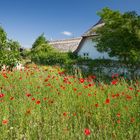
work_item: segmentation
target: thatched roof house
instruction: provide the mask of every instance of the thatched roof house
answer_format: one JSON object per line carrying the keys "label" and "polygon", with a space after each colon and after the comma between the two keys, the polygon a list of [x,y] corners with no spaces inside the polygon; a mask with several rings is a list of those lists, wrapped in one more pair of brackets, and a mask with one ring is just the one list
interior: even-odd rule
{"label": "thatched roof house", "polygon": [[78,38],[69,39],[63,40],[59,40],[50,42],[51,45],[55,48],[61,51],[61,52],[65,52],[72,51],[72,52],[77,53],[77,55],[87,58],[95,59],[100,58],[108,58],[110,57],[106,54],[108,53],[102,53],[98,52],[95,46],[96,46],[96,44],[93,40],[94,37],[97,36],[96,32],[97,28],[98,28],[104,25],[103,21],[101,20],[99,20],[99,21],[83,34],[82,37]]}

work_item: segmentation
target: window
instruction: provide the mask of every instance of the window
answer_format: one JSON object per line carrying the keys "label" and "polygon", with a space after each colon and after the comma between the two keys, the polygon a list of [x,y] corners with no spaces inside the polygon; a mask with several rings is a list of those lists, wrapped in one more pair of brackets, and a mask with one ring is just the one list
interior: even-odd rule
{"label": "window", "polygon": [[84,58],[87,59],[89,58],[89,53],[83,53]]}

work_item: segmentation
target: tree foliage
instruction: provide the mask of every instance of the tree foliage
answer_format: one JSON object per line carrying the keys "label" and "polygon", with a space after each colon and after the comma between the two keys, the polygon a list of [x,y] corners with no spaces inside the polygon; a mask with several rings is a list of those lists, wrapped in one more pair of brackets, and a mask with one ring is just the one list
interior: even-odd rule
{"label": "tree foliage", "polygon": [[17,41],[9,40],[7,39],[7,35],[3,28],[1,26],[0,29],[0,70],[2,66],[5,65],[11,67],[13,67],[15,64],[20,58],[20,53],[19,51],[20,45]]}
{"label": "tree foliage", "polygon": [[62,53],[59,52],[50,45],[44,36],[44,34],[43,34],[39,36],[35,41],[32,46],[31,53],[31,60],[36,63],[41,64],[50,65],[59,64],[57,63],[61,64],[66,62],[64,61],[67,59],[64,59],[68,56],[66,54]]}
{"label": "tree foliage", "polygon": [[108,53],[110,57],[115,57],[125,62],[125,63],[138,64],[140,61],[140,17],[135,11],[129,12],[121,13],[118,11],[114,11],[108,8],[103,8],[98,14],[101,18],[105,24],[101,27],[97,29],[97,36],[95,40],[93,40],[97,42],[97,46],[98,51],[102,52],[106,52]]}
{"label": "tree foliage", "polygon": [[35,41],[32,46],[32,49],[34,49],[41,46],[42,45],[47,43],[46,38],[45,39],[43,32]]}

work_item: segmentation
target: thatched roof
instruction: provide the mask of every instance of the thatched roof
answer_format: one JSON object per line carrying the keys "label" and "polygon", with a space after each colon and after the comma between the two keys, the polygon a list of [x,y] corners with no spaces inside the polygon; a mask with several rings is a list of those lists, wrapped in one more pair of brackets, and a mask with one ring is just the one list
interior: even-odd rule
{"label": "thatched roof", "polygon": [[49,44],[53,46],[53,47],[57,49],[61,52],[70,52],[68,51],[74,52],[77,48],[78,47],[80,42],[82,38],[80,36],[79,38],[75,38],[62,40],[50,41]]}
{"label": "thatched roof", "polygon": [[96,29],[104,25],[104,23],[102,19],[101,19],[87,31],[81,36],[86,37],[97,35],[96,33]]}

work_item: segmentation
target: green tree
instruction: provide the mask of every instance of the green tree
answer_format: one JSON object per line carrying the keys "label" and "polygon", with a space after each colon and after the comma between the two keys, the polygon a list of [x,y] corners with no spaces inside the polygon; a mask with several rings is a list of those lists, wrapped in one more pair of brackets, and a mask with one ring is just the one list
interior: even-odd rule
{"label": "green tree", "polygon": [[9,66],[9,68],[12,68],[19,59],[20,61],[20,53],[19,51],[20,45],[17,41],[9,40],[7,39],[7,35],[3,28],[1,26],[0,29],[0,70],[3,65]]}
{"label": "green tree", "polygon": [[0,26],[0,49],[1,49],[5,46],[7,38],[7,35],[3,28]]}
{"label": "green tree", "polygon": [[140,62],[140,16],[135,12],[134,11],[130,12],[121,13],[118,11],[114,11],[108,8],[103,8],[98,14],[101,18],[105,24],[101,27],[96,30],[97,34],[97,36],[94,41],[98,42],[97,43],[97,50],[101,52],[106,52],[108,53],[110,57],[116,57],[120,59],[118,60],[121,60],[126,63],[137,64]]}
{"label": "green tree", "polygon": [[7,59],[6,65],[12,66],[11,67],[11,68],[16,65],[17,61],[21,60],[20,59],[20,47],[21,47],[19,43],[19,42],[11,40],[8,40],[7,45],[7,49],[8,47],[7,52],[7,56],[6,61]]}
{"label": "green tree", "polygon": [[36,48],[41,46],[42,45],[47,43],[47,41],[45,37],[44,38],[44,34],[41,34],[35,41],[32,46],[32,50]]}

